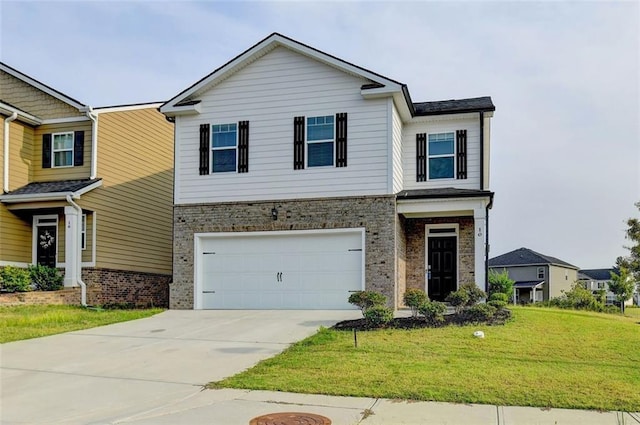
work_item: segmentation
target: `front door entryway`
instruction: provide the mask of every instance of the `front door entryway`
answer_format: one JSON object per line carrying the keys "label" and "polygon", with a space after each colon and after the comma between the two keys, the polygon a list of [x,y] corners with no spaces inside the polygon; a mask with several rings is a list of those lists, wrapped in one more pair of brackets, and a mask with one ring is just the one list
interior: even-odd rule
{"label": "front door entryway", "polygon": [[37,264],[44,265],[50,267],[56,267],[57,247],[57,216],[41,216],[39,217],[34,217],[34,228],[35,238],[34,242],[35,248],[35,259]]}
{"label": "front door entryway", "polygon": [[452,292],[457,290],[457,236],[428,237],[427,265],[427,292],[430,299],[437,301],[444,301],[447,296]]}

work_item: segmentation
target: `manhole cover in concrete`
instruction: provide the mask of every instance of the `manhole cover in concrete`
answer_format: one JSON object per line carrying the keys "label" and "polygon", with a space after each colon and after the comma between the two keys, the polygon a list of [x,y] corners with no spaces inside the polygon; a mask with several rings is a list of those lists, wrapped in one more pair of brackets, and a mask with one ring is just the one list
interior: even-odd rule
{"label": "manhole cover in concrete", "polygon": [[260,416],[255,418],[250,421],[249,425],[331,425],[331,420],[323,416],[308,413],[288,412],[276,413]]}

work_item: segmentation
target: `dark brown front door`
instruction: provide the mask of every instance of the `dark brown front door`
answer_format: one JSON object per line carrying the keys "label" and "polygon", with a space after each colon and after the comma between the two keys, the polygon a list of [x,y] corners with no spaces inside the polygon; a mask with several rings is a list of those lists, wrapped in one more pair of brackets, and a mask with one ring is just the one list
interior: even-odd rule
{"label": "dark brown front door", "polygon": [[457,289],[457,255],[456,251],[457,239],[454,235],[450,237],[430,237],[428,240],[428,266],[427,264],[428,295],[431,300],[440,301],[444,301],[448,294]]}
{"label": "dark brown front door", "polygon": [[36,252],[38,264],[54,267],[56,266],[57,236],[57,227],[54,225],[39,225],[37,227]]}

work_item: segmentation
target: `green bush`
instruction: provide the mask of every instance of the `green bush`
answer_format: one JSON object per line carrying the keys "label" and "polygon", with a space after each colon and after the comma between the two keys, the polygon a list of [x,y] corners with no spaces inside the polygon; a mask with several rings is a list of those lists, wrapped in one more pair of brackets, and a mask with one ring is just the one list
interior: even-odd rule
{"label": "green bush", "polygon": [[489,290],[489,294],[500,293],[506,294],[508,298],[513,297],[514,280],[510,279],[505,268],[502,272],[498,272],[494,270],[490,270],[488,276]]}
{"label": "green bush", "polygon": [[28,269],[31,280],[35,286],[35,289],[45,291],[55,291],[63,288],[63,277],[57,269],[43,265],[31,265]]}
{"label": "green bush", "polygon": [[445,301],[451,304],[455,309],[457,314],[462,311],[469,301],[469,297],[468,293],[462,290],[458,290],[450,293],[446,298]]}
{"label": "green bush", "polygon": [[424,316],[425,321],[435,325],[444,322],[444,314],[446,311],[446,304],[436,301],[424,301],[420,306],[418,310],[420,314]]}
{"label": "green bush", "polygon": [[591,291],[586,289],[580,283],[575,283],[570,291],[563,291],[563,295],[559,297],[551,299],[548,303],[548,305],[559,308],[584,310],[600,312],[604,311],[605,306]]}
{"label": "green bush", "polygon": [[411,288],[406,290],[404,294],[403,299],[405,305],[411,308],[412,313],[412,317],[417,318],[419,308],[428,300],[426,293],[420,289]]}
{"label": "green bush", "polygon": [[485,322],[493,318],[497,311],[496,307],[486,303],[475,305],[469,308],[464,312],[465,320],[469,322],[479,323],[480,322]]}
{"label": "green bush", "polygon": [[504,309],[507,305],[507,302],[499,300],[491,300],[487,302],[487,304],[494,307],[498,310]]}
{"label": "green bush", "polygon": [[506,303],[510,302],[509,301],[509,296],[508,298],[507,294],[496,292],[497,293],[492,293],[489,298],[489,301],[502,301]]}
{"label": "green bush", "polygon": [[465,306],[469,307],[478,303],[483,299],[487,297],[486,293],[479,288],[476,284],[472,283],[467,283],[459,286],[459,291],[464,291],[468,296],[468,300]]}
{"label": "green bush", "polygon": [[375,305],[365,310],[364,317],[368,324],[373,327],[379,327],[383,326],[387,324],[393,320],[393,310],[389,308],[382,305]]}
{"label": "green bush", "polygon": [[359,307],[361,310],[364,317],[366,312],[369,308],[376,306],[386,305],[387,298],[383,295],[379,293],[371,291],[360,291],[352,293],[349,297],[348,302]]}
{"label": "green bush", "polygon": [[1,291],[8,292],[26,292],[31,290],[31,279],[28,270],[11,266],[5,266],[0,272],[0,280],[2,283]]}

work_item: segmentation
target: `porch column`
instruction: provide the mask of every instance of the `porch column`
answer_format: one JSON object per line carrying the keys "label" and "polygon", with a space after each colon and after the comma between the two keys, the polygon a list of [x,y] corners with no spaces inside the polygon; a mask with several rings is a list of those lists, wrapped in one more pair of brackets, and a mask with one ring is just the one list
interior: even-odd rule
{"label": "porch column", "polygon": [[476,285],[481,289],[485,290],[484,283],[485,285],[485,269],[486,241],[486,212],[485,208],[474,208],[474,246],[475,278]]}
{"label": "porch column", "polygon": [[80,218],[75,208],[69,206],[65,206],[65,270],[64,287],[73,287],[77,286],[78,276],[79,240],[79,236],[78,231]]}

